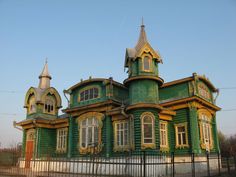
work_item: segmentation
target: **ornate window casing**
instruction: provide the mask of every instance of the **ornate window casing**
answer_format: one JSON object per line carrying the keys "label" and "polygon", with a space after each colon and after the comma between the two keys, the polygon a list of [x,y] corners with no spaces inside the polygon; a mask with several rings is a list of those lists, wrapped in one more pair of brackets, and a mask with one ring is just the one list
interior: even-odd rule
{"label": "ornate window casing", "polygon": [[154,149],[156,148],[155,139],[155,116],[150,112],[144,112],[141,116],[141,149],[144,149],[149,148]]}
{"label": "ornate window casing", "polygon": [[57,129],[57,140],[56,151],[60,153],[65,153],[67,150],[67,142],[68,132],[68,128],[59,128],[61,129]]}
{"label": "ornate window casing", "polygon": [[198,90],[199,96],[200,96],[206,99],[210,100],[211,99],[211,95],[209,90],[206,85],[202,84],[204,83],[199,83],[198,86]]}
{"label": "ornate window casing", "polygon": [[56,110],[55,112],[55,104],[56,106],[55,101],[53,98],[47,97],[45,100],[44,109],[44,113],[51,114],[55,114]]}
{"label": "ornate window casing", "polygon": [[146,72],[151,72],[152,70],[152,59],[150,55],[144,55],[142,61],[142,70]]}
{"label": "ornate window casing", "polygon": [[200,109],[198,112],[199,120],[200,138],[201,142],[201,148],[206,150],[208,151],[212,149],[213,149],[213,145],[212,128],[212,117],[211,113],[204,109]]}
{"label": "ornate window casing", "polygon": [[161,121],[159,122],[160,138],[160,147],[161,151],[167,151],[169,150],[168,137],[168,122],[166,121]]}
{"label": "ornate window casing", "polygon": [[78,102],[80,102],[90,100],[95,99],[100,97],[100,91],[99,87],[93,86],[89,86],[91,87],[87,87],[83,89],[79,92],[78,98]]}
{"label": "ornate window casing", "polygon": [[116,151],[126,151],[130,150],[130,133],[129,126],[130,128],[129,121],[127,120],[117,120],[113,122],[114,138],[114,146],[113,150]]}
{"label": "ornate window casing", "polygon": [[33,95],[30,97],[28,109],[28,114],[31,114],[36,112],[36,103],[35,96]]}
{"label": "ornate window casing", "polygon": [[176,144],[176,148],[180,148],[189,147],[188,138],[187,122],[183,123],[175,124],[175,134]]}
{"label": "ornate window casing", "polygon": [[33,129],[29,129],[26,134],[26,141],[34,141],[35,139],[35,130]]}
{"label": "ornate window casing", "polygon": [[86,113],[78,117],[79,138],[79,142],[78,147],[79,147],[79,151],[81,154],[92,153],[97,153],[101,151],[102,149],[102,142],[101,133],[103,124],[102,121],[104,117],[105,116],[101,113],[93,112],[88,112],[90,113]]}

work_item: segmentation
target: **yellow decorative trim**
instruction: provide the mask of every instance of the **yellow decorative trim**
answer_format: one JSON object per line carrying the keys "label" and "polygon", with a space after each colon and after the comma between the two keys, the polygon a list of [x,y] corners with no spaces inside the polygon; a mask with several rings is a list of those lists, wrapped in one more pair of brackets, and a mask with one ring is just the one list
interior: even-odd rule
{"label": "yellow decorative trim", "polygon": [[[104,119],[104,114],[96,112],[88,112],[90,113],[86,113],[78,117],[76,120],[78,123],[79,139],[78,143],[78,147],[80,154],[95,153],[99,153],[102,149],[102,130],[103,124],[102,120]],[[98,121],[98,145],[95,147],[89,147],[85,148],[81,147],[81,142],[82,136],[81,138],[82,133],[81,132],[80,125],[82,121],[91,117],[95,117]]]}
{"label": "yellow decorative trim", "polygon": [[[152,56],[149,54],[143,54],[141,58],[142,58],[142,62],[141,67],[142,65],[142,71],[147,72],[152,72],[153,70]],[[144,61],[145,57],[147,57],[149,61],[149,70],[145,70],[144,65]]]}
{"label": "yellow decorative trim", "polygon": [[[145,149],[149,148],[154,149],[156,148],[155,139],[155,115],[154,117],[153,113],[149,112],[145,112],[140,116],[141,122],[141,149]],[[152,119],[152,143],[144,143],[144,133],[143,120],[145,116],[150,116]]]}
{"label": "yellow decorative trim", "polygon": [[[113,150],[114,152],[123,151],[129,151],[131,147],[130,144],[131,141],[130,136],[130,127],[129,129],[130,125],[129,120],[125,119],[126,120],[117,120],[113,121],[113,128],[114,144]],[[124,146],[118,146],[117,143],[117,129],[116,124],[123,123],[125,122],[128,123],[128,145]]]}
{"label": "yellow decorative trim", "polygon": [[26,141],[34,141],[35,137],[35,129],[29,129],[28,131],[27,129],[26,138],[27,136]]}
{"label": "yellow decorative trim", "polygon": [[[58,128],[57,131],[57,140],[56,149],[56,153],[63,153],[67,152],[68,137],[68,128]],[[66,138],[65,147],[63,148],[58,148],[58,142],[59,144],[58,140],[59,141],[58,137],[59,135],[59,131],[65,131],[66,133]]]}
{"label": "yellow decorative trim", "polygon": [[138,52],[136,56],[136,58],[140,57],[141,58],[144,53],[148,53],[153,56],[151,57],[154,58],[158,60],[160,62],[161,62],[161,58],[159,54],[151,47],[149,43],[147,43],[138,51],[136,52]]}
{"label": "yellow decorative trim", "polygon": [[[209,150],[213,149],[214,141],[212,134],[212,117],[213,119],[211,112],[209,110],[205,109],[199,109],[198,112],[199,124],[200,136],[201,148],[207,150],[205,149],[209,148]],[[204,142],[204,138],[203,127],[205,123],[208,127],[209,126],[210,135],[209,140],[210,140],[210,144],[208,145]],[[208,120],[203,120],[202,117],[202,115],[206,115],[207,119]]]}
{"label": "yellow decorative trim", "polygon": [[[188,133],[187,122],[183,122],[185,123],[179,123],[174,125],[175,129],[175,140],[176,144],[175,148],[185,148],[189,147],[188,138]],[[179,144],[178,139],[178,127],[182,127],[183,125],[185,128],[185,134],[186,144]]]}
{"label": "yellow decorative trim", "polygon": [[[82,89],[79,91],[77,100],[78,102],[82,102],[92,100],[97,99],[101,97],[101,88],[99,86],[95,85],[89,85],[91,86],[87,86]],[[86,90],[92,89],[93,88],[97,88],[98,90],[98,97],[86,100],[80,101],[80,96],[81,92],[85,91]]]}
{"label": "yellow decorative trim", "polygon": [[160,110],[164,108],[162,107],[158,104],[144,103],[136,103],[138,104],[131,105],[126,108],[126,111],[133,109],[142,108],[156,108]]}
{"label": "yellow decorative trim", "polygon": [[61,108],[61,98],[59,94],[55,88],[51,87],[47,89],[46,89],[42,95],[41,99],[42,97],[42,101],[44,104],[48,94],[50,94],[55,97],[56,104],[54,104],[58,107],[56,108]]}
{"label": "yellow decorative trim", "polygon": [[[169,150],[169,144],[168,139],[169,141],[168,134],[168,123],[169,122],[160,120],[159,123],[160,137],[160,150],[163,152],[168,152]],[[167,144],[165,145],[161,145],[161,128],[160,128],[162,123],[163,124],[164,124],[166,128],[166,140]]]}
{"label": "yellow decorative trim", "polygon": [[131,77],[129,78],[124,80],[124,84],[126,85],[131,81],[135,80],[148,79],[157,81],[160,85],[162,85],[164,81],[162,78],[154,76],[133,76],[135,77]]}
{"label": "yellow decorative trim", "polygon": [[29,96],[34,95],[36,99],[37,97],[36,92],[34,88],[32,86],[27,92],[25,97],[24,106],[26,108],[28,108],[29,104],[28,102],[29,100]]}
{"label": "yellow decorative trim", "polygon": [[[56,106],[56,101],[54,97],[55,96],[46,96],[43,101],[44,105],[43,106],[43,113],[53,115],[57,114],[57,110],[58,110]],[[53,111],[48,112],[45,108],[46,103],[48,100],[54,103],[52,105],[53,107]]]}

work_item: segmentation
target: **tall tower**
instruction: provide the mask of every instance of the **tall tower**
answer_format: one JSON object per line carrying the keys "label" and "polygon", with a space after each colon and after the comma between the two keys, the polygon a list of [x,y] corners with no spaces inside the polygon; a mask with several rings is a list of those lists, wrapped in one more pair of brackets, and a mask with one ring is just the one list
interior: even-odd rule
{"label": "tall tower", "polygon": [[144,24],[142,24],[138,41],[135,47],[126,49],[125,64],[125,68],[128,68],[128,78],[124,82],[125,86],[128,87],[129,93],[129,100],[127,105],[126,110],[129,114],[133,115],[134,127],[134,135],[135,149],[137,150],[144,149],[148,150],[157,149],[159,146],[159,118],[158,114],[162,109],[159,103],[159,86],[163,84],[164,81],[159,77],[158,64],[162,61],[159,53],[152,48],[147,39],[145,28]]}
{"label": "tall tower", "polygon": [[138,41],[135,47],[126,49],[125,64],[125,68],[128,68],[128,78],[123,82],[129,89],[129,104],[131,105],[139,103],[152,103],[159,104],[158,87],[164,82],[159,76],[158,68],[158,64],[162,61],[159,53],[152,48],[147,39],[145,28],[144,24],[142,24]]}
{"label": "tall tower", "polygon": [[41,73],[39,77],[39,83],[38,87],[32,87],[27,91],[25,99],[25,104],[24,106],[27,110],[27,118],[34,119],[39,119],[37,118],[44,119],[50,119],[57,118],[58,112],[58,111],[61,107],[61,98],[58,92],[55,88],[50,86],[50,81],[52,78],[49,73],[47,60],[46,62]]}

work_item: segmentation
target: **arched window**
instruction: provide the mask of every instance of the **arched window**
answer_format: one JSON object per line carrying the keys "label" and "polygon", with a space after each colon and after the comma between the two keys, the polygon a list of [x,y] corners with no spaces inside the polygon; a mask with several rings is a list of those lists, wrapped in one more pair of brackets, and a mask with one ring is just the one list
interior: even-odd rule
{"label": "arched window", "polygon": [[79,101],[84,101],[94,99],[99,97],[99,89],[95,87],[91,88],[84,90],[79,93]]}
{"label": "arched window", "polygon": [[28,110],[29,114],[37,112],[36,111],[36,107],[35,100],[35,96],[33,96],[35,95],[31,96],[29,102],[29,106]]}
{"label": "arched window", "polygon": [[101,135],[103,123],[102,121],[104,117],[104,114],[96,112],[90,112],[80,115],[77,120],[78,121],[79,135],[79,142],[78,147],[81,154],[93,153],[97,153],[101,151],[102,149],[102,139]]}
{"label": "arched window", "polygon": [[155,148],[155,133],[154,126],[155,128],[154,123],[155,119],[154,115],[150,112],[146,112],[141,115],[141,124],[142,136],[141,137],[142,141],[141,139],[142,144],[142,148]]}
{"label": "arched window", "polygon": [[143,70],[146,71],[150,71],[151,69],[151,58],[147,56],[146,55],[143,59]]}

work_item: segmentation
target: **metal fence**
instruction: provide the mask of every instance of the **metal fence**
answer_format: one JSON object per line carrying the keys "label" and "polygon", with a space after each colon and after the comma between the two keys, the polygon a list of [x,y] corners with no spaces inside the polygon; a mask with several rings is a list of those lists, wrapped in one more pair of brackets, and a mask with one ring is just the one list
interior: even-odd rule
{"label": "metal fence", "polygon": [[109,157],[99,154],[91,154],[88,156],[84,156],[69,158],[61,157],[61,155],[55,155],[45,154],[40,158],[33,158],[30,160],[20,156],[19,151],[10,150],[6,151],[0,151],[0,176],[39,177],[49,176],[51,177],[55,176],[64,177],[80,177],[84,176],[91,177],[99,176],[133,177],[183,177],[181,176],[190,177],[203,177],[218,176],[224,173],[236,174],[236,157],[221,157],[220,154],[214,154],[210,153],[199,155],[194,154],[182,155],[171,153],[173,154],[162,154],[156,151],[150,152],[143,151],[137,152],[126,152],[113,155]]}

